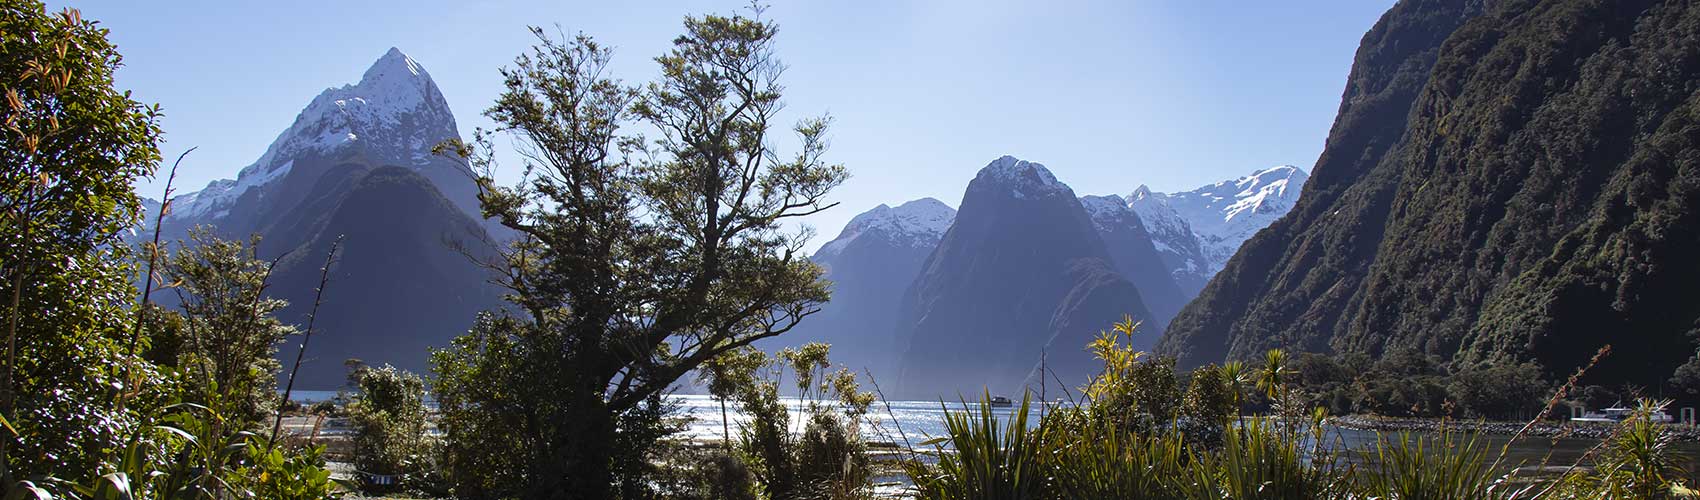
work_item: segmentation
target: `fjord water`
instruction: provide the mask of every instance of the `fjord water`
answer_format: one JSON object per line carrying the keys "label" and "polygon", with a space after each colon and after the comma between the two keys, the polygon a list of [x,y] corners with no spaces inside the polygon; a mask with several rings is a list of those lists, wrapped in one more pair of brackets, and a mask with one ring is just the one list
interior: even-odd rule
{"label": "fjord water", "polygon": [[[903,449],[905,443],[919,450],[932,448],[920,444],[929,439],[946,435],[944,416],[946,411],[979,411],[979,404],[956,401],[892,401],[874,403],[868,414],[875,424],[861,429],[862,435],[871,442],[890,442]],[[1507,468],[1544,465],[1561,466],[1576,464],[1601,441],[1595,439],[1526,437],[1510,445],[1502,465]],[[675,395],[669,400],[678,405],[679,414],[691,418],[682,436],[692,439],[717,440],[722,438],[720,402],[707,395]],[[1326,440],[1336,446],[1343,446],[1355,452],[1373,453],[1378,439],[1375,432],[1330,426]],[[1483,435],[1478,438],[1478,445],[1486,451],[1491,462],[1510,438],[1504,435]],[[793,429],[801,429],[806,402],[793,397],[783,397],[782,402],[790,412]],[[1678,457],[1700,457],[1700,443],[1682,442],[1673,445]],[[727,411],[732,423],[727,427],[734,434],[738,432],[738,425],[748,420],[738,413],[733,402],[728,402]],[[995,407],[991,410],[1002,423],[1016,414],[1017,407]],[[1030,427],[1037,425],[1043,410],[1035,403],[1029,410],[1028,421]],[[1689,477],[1700,477],[1700,463],[1682,463]],[[1354,452],[1347,457],[1357,462],[1364,457]],[[1397,439],[1397,432],[1384,433],[1388,440]]]}
{"label": "fjord water", "polygon": [[[903,449],[905,443],[918,449],[925,440],[946,435],[943,418],[946,411],[979,410],[979,404],[956,401],[898,401],[882,402],[876,401],[869,409],[869,419],[875,424],[862,426],[861,433],[870,442],[892,443]],[[713,440],[721,439],[723,430],[719,401],[707,395],[674,395],[669,400],[679,406],[679,415],[691,418],[682,436],[692,439]],[[793,397],[782,397],[781,401],[789,412],[793,429],[802,429],[807,402]],[[727,411],[731,422],[726,428],[736,435],[740,424],[747,422],[747,418],[738,413],[734,402],[728,402]],[[1001,423],[1008,420],[1017,410],[1013,407],[994,407],[993,411]],[[1028,425],[1037,425],[1042,409],[1035,403],[1029,410]]]}

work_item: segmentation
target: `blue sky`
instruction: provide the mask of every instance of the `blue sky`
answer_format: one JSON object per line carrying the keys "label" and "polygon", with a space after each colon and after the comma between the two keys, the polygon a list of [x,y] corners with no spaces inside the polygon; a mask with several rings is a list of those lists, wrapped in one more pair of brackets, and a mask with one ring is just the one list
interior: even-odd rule
{"label": "blue sky", "polygon": [[[1126,194],[1142,183],[1161,191],[1183,190],[1281,163],[1310,168],[1323,147],[1358,41],[1393,0],[1326,0],[1301,2],[1076,0],[1043,1],[773,1],[766,15],[781,25],[777,53],[787,64],[784,123],[826,112],[835,118],[830,159],[847,165],[854,177],[834,195],[843,205],[806,221],[820,231],[811,248],[830,240],[850,217],[873,206],[931,196],[956,206],[967,182],[980,167],[1005,153],[1043,163],[1079,194]],[[569,32],[583,31],[616,48],[613,72],[628,83],[648,80],[658,72],[651,58],[664,52],[687,14],[735,13],[747,2],[703,1],[149,2],[104,0],[49,3],[50,9],[70,5],[109,28],[128,65],[118,73],[118,85],[164,107],[167,158],[199,145],[180,172],[180,186],[193,190],[253,162],[320,90],[356,81],[368,65],[394,45],[428,69],[455,111],[463,135],[490,123],[479,114],[501,89],[497,69],[532,44],[526,25],[559,25]],[[144,195],[157,197],[163,178],[137,186]],[[792,151],[789,134],[778,145]]]}

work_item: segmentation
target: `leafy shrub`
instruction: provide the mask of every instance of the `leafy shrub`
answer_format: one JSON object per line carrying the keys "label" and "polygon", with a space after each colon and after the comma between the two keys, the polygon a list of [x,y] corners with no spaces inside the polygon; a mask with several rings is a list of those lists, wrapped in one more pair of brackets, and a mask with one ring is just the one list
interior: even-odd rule
{"label": "leafy shrub", "polygon": [[1173,358],[1150,358],[1147,353],[1131,348],[1131,340],[1141,325],[1125,315],[1121,322],[1115,323],[1109,331],[1104,331],[1086,347],[1104,364],[1104,369],[1083,391],[1098,416],[1116,419],[1120,425],[1147,428],[1165,425],[1174,419],[1181,394],[1174,371],[1175,363]]}
{"label": "leafy shrub", "polygon": [[[733,351],[706,369],[711,387],[726,388],[749,420],[739,426],[736,455],[742,458],[764,497],[777,499],[810,498],[835,499],[864,497],[871,470],[860,428],[873,396],[860,391],[854,374],[843,368],[830,373],[829,345],[814,342],[794,349],[786,348],[771,358],[751,348]],[[780,401],[779,380],[788,372],[804,405],[799,410],[805,420],[801,434],[791,433],[791,414]],[[727,475],[721,479],[734,486],[739,475],[737,469],[714,465]]]}
{"label": "leafy shrub", "polygon": [[260,439],[250,439],[247,445],[248,453],[247,464],[237,469],[233,475],[232,484],[257,498],[272,500],[322,500],[340,498],[339,487],[331,478],[323,457],[324,445],[312,445],[290,450],[268,447]]}
{"label": "leafy shrub", "polygon": [[[363,367],[353,375],[360,389],[347,409],[354,432],[354,464],[362,472],[368,474],[402,476],[420,471],[430,455],[427,442],[424,397],[424,382],[420,377],[386,364],[378,368]],[[379,491],[392,489],[399,485],[385,486],[367,484],[367,490]]]}
{"label": "leafy shrub", "polygon": [[1193,371],[1185,394],[1181,402],[1180,424],[1188,442],[1212,448],[1220,445],[1223,433],[1235,411],[1232,391],[1236,390],[1229,382],[1220,368],[1213,364]]}
{"label": "leafy shrub", "polygon": [[45,475],[8,485],[7,499],[24,498],[39,500],[186,500],[240,498],[261,498],[269,500],[327,500],[341,498],[340,486],[333,482],[323,460],[323,447],[287,449],[270,445],[262,438],[246,430],[232,431],[232,422],[208,407],[194,404],[177,404],[163,407],[155,418],[129,439],[125,447],[110,455],[101,466],[106,472],[81,480]]}
{"label": "leafy shrub", "polygon": [[286,301],[271,298],[266,295],[272,263],[258,258],[259,236],[246,241],[220,239],[207,227],[196,227],[165,267],[166,278],[178,284],[175,288],[183,308],[183,351],[177,354],[179,371],[187,383],[191,400],[208,406],[244,425],[254,425],[271,416],[276,404],[276,378],[280,365],[274,357],[278,344],[297,330],[278,319],[275,314],[287,305]]}

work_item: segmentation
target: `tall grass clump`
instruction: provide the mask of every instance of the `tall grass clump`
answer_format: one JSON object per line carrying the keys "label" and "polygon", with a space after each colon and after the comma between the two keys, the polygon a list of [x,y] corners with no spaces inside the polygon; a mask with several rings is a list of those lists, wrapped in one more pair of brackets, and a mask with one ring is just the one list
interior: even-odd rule
{"label": "tall grass clump", "polygon": [[935,447],[930,455],[938,460],[934,466],[917,461],[905,462],[904,469],[914,481],[918,498],[935,500],[956,499],[1018,500],[1049,498],[1049,472],[1043,427],[1029,429],[1028,420],[1031,398],[1025,395],[1008,422],[999,422],[989,403],[989,396],[983,398],[977,409],[959,412],[947,411],[945,418],[946,436],[929,440],[923,444]]}
{"label": "tall grass clump", "polygon": [[1462,435],[1449,429],[1443,429],[1438,436],[1425,436],[1402,432],[1391,435],[1378,435],[1375,450],[1362,453],[1366,462],[1376,464],[1374,469],[1357,475],[1363,492],[1381,498],[1408,500],[1445,500],[1506,499],[1515,497],[1510,485],[1497,480],[1485,449],[1475,434]]}
{"label": "tall grass clump", "polygon": [[1150,435],[1132,432],[1119,428],[1108,421],[1092,421],[1082,417],[1083,413],[1075,408],[1051,414],[1042,424],[1050,432],[1046,450],[1054,476],[1053,487],[1056,496],[1063,498],[1136,498],[1158,500],[1186,498],[1182,480],[1187,464],[1191,461],[1181,433],[1173,432]]}
{"label": "tall grass clump", "polygon": [[1189,497],[1200,499],[1281,500],[1352,498],[1349,469],[1339,468],[1334,456],[1327,450],[1307,452],[1304,441],[1295,437],[1295,433],[1280,429],[1283,424],[1261,419],[1227,434],[1220,452],[1197,452],[1196,462],[1190,469]]}

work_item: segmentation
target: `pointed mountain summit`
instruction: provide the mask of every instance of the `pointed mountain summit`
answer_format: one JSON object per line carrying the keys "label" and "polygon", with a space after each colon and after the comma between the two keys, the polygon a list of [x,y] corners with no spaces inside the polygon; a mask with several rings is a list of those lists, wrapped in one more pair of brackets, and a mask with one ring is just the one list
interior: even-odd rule
{"label": "pointed mountain summit", "polygon": [[895,378],[893,353],[900,352],[896,334],[897,313],[904,292],[919,273],[921,266],[953,222],[957,211],[936,199],[924,198],[892,207],[884,204],[854,217],[835,239],[825,244],[811,258],[825,269],[825,279],[831,282],[832,300],[792,331],[761,346],[774,349],[816,341],[832,344],[832,359],[859,372],[866,368],[878,381],[887,382]]}
{"label": "pointed mountain summit", "polygon": [[[955,220],[921,268],[920,274],[904,294],[898,315],[897,340],[904,347],[897,369],[896,393],[901,397],[926,398],[976,393],[984,389],[995,393],[1016,394],[1025,387],[1039,388],[1041,353],[1048,352],[1050,366],[1070,387],[1084,381],[1092,363],[1083,348],[1093,335],[1127,313],[1142,321],[1152,318],[1135,286],[1117,271],[1080,200],[1042,165],[1005,155],[982,168],[967,188]],[[1161,331],[1148,322],[1139,339],[1149,345]]]}
{"label": "pointed mountain summit", "polygon": [[366,70],[359,83],[326,89],[315,97],[255,162],[241,169],[235,179],[214,181],[202,190],[174,198],[161,230],[168,240],[181,239],[192,226],[207,225],[225,239],[261,235],[260,258],[278,260],[268,292],[291,303],[279,318],[304,326],[325,253],[340,234],[346,238],[317,319],[309,363],[296,382],[300,389],[333,389],[344,384],[343,361],[352,357],[423,372],[429,347],[445,347],[452,337],[468,330],[477,312],[502,307],[501,295],[473,259],[488,260],[497,255],[490,231],[503,229],[478,217],[477,186],[461,162],[430,154],[435,143],[460,137],[454,116],[430,75],[419,63],[393,47]]}
{"label": "pointed mountain summit", "polygon": [[[184,194],[174,199],[170,219],[194,219],[207,222],[230,218],[239,198],[253,196],[250,207],[258,201],[285,196],[290,189],[279,185],[298,168],[297,159],[357,159],[368,164],[405,166],[429,178],[464,214],[479,218],[475,184],[466,168],[457,161],[432,155],[430,150],[437,142],[460,138],[456,121],[440,91],[423,66],[393,47],[367,69],[358,83],[327,89],[315,97],[255,162],[241,169],[235,179],[214,181],[201,191]],[[323,173],[314,171],[301,177],[314,178]]]}

